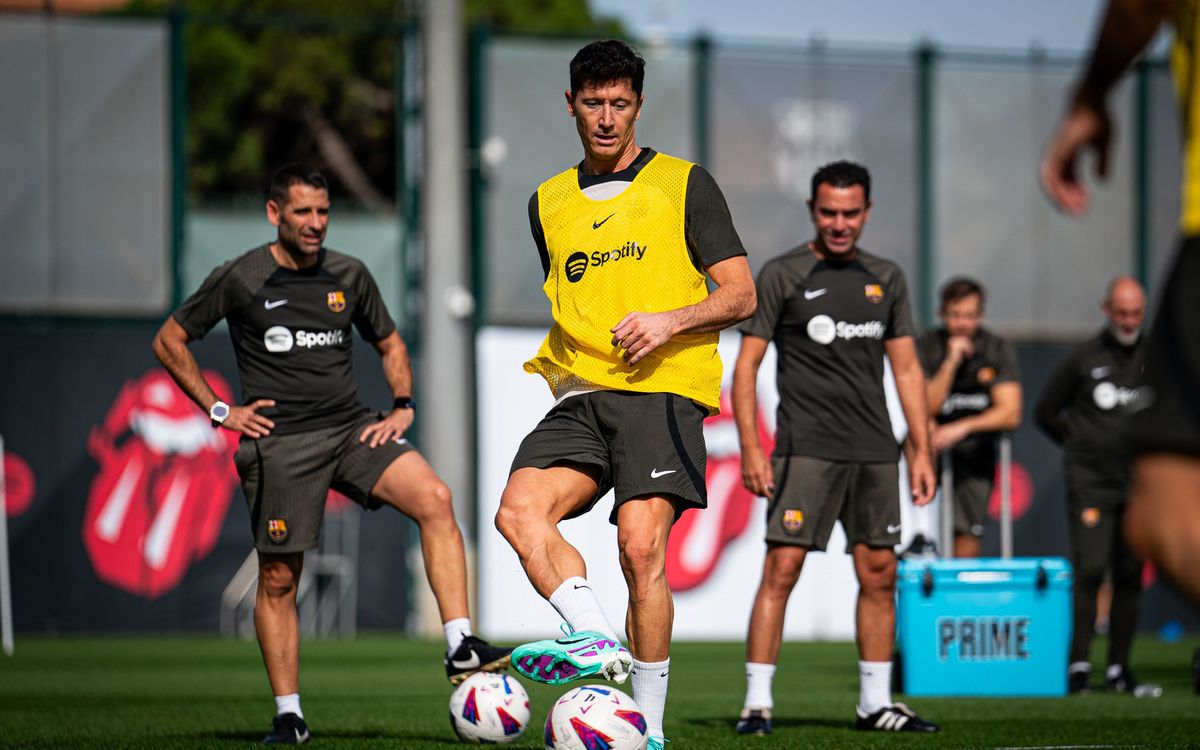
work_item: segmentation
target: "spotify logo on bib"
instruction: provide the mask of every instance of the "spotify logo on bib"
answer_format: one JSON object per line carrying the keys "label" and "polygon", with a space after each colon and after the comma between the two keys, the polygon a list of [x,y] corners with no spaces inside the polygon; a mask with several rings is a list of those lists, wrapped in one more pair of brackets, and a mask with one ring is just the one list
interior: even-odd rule
{"label": "spotify logo on bib", "polygon": [[589,261],[587,254],[583,252],[575,252],[567,259],[565,267],[567,278],[572,283],[578,282],[583,276],[587,268]]}
{"label": "spotify logo on bib", "polygon": [[836,337],[836,327],[832,318],[826,315],[817,315],[810,319],[807,325],[807,332],[811,339],[819,344],[826,345],[830,344]]}

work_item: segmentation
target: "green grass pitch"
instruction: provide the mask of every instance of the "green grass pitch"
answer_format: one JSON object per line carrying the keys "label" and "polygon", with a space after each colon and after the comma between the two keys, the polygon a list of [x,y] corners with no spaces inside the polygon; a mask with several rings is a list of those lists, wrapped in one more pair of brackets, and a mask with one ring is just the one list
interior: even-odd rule
{"label": "green grass pitch", "polygon": [[[1157,701],[1102,693],[1059,699],[910,699],[921,715],[943,724],[942,734],[925,736],[860,733],[850,728],[857,692],[856,654],[851,643],[785,644],[775,685],[777,730],[769,738],[737,737],[732,727],[744,692],[741,643],[677,644],[674,649],[666,729],[670,748],[916,748],[1081,747],[1200,748],[1200,697],[1192,692],[1190,678],[1191,641],[1166,645],[1146,636],[1135,647],[1135,669],[1142,680],[1162,683],[1166,694]],[[14,658],[0,657],[0,748],[249,748],[265,734],[274,710],[256,644],[209,637],[122,636],[98,638],[19,637]],[[302,644],[302,694],[315,748],[446,748],[459,746],[447,719],[448,686],[440,661],[440,644],[372,633],[351,642],[311,641]],[[539,748],[546,709],[565,689],[527,684],[532,704],[532,725],[513,747]]]}

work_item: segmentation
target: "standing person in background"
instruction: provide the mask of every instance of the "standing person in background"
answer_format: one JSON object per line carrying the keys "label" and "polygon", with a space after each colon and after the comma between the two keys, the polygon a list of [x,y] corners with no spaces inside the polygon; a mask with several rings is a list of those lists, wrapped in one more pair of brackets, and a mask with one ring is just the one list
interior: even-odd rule
{"label": "standing person in background", "polygon": [[1137,627],[1141,595],[1142,562],[1126,543],[1121,533],[1129,491],[1129,465],[1124,436],[1137,403],[1144,351],[1141,329],[1145,310],[1145,296],[1140,284],[1128,276],[1115,278],[1108,287],[1102,306],[1109,323],[1096,335],[1071,350],[1057,366],[1044,389],[1035,411],[1036,424],[1053,440],[1063,446],[1068,497],[1067,506],[1074,571],[1074,630],[1069,663],[1069,692],[1080,693],[1090,689],[1090,647],[1096,619],[1098,588],[1111,568],[1113,588],[1105,688],[1119,692],[1133,691],[1138,684],[1129,666],[1132,643]]}
{"label": "standing person in background", "polygon": [[[510,649],[495,647],[473,636],[468,610],[466,562],[462,537],[453,515],[449,490],[405,437],[415,410],[409,356],[369,272],[361,262],[324,246],[330,203],[325,177],[307,164],[290,164],[277,171],[272,181],[266,206],[267,220],[279,230],[276,240],[253,249],[215,269],[196,292],[167,319],[154,340],[154,353],[183,391],[211,416],[213,427],[238,432],[242,437],[234,459],[247,500],[259,566],[254,625],[278,711],[265,744],[301,744],[310,739],[299,696],[299,624],[295,603],[306,551],[317,546],[328,490],[333,487],[370,510],[389,504],[418,524],[426,572],[443,621],[447,645],[444,667],[453,684],[472,672],[507,667]],[[204,336],[223,318],[229,323],[242,390],[242,406],[221,403],[205,379],[187,344]],[[360,400],[352,369],[352,324],[378,352],[394,401],[387,415],[373,413]]]}
{"label": "standing person in background", "polygon": [[931,444],[935,455],[948,450],[953,472],[954,557],[978,557],[995,478],[999,433],[1016,430],[1021,422],[1022,396],[1016,353],[1010,342],[983,328],[985,289],[973,279],[957,278],[942,286],[940,314],[942,325],[925,332],[916,339],[917,352],[926,376],[927,409],[936,423],[932,430]]}
{"label": "standing person in background", "polygon": [[[929,453],[925,384],[914,346],[911,312],[905,279],[896,263],[865,252],[857,245],[871,209],[869,172],[859,164],[842,161],[823,166],[812,176],[809,207],[815,238],[768,262],[757,279],[759,305],[756,314],[742,327],[743,337],[734,373],[733,402],[742,453],[743,482],[749,491],[768,498],[766,549],[761,578],[747,629],[747,693],[736,731],[741,734],[770,734],[773,708],[772,683],[780,648],[787,603],[810,550],[825,551],[835,523],[842,522],[860,586],[856,616],[860,687],[855,726],[860,730],[934,732],[940,728],[891,698],[890,684],[895,627],[896,545],[900,542],[899,451],[891,425],[883,386],[885,356],[891,361],[900,402],[909,424],[909,468],[913,502],[925,506],[932,498],[935,484]],[[757,438],[757,372],[772,340],[778,350],[779,403],[775,455],[768,461]]]}
{"label": "standing person in background", "polygon": [[[1200,285],[1200,0],[1109,0],[1087,68],[1074,90],[1066,112],[1047,149],[1041,167],[1041,181],[1052,202],[1068,214],[1081,215],[1089,205],[1091,195],[1081,173],[1080,158],[1087,150],[1095,153],[1099,178],[1106,177],[1113,127],[1107,100],[1117,81],[1169,20],[1175,32],[1171,58],[1183,123],[1183,175],[1180,226],[1181,242],[1162,293],[1147,342],[1144,407],[1132,418],[1131,445],[1135,457],[1130,502],[1125,518],[1125,534],[1134,551],[1154,563],[1157,569],[1200,608],[1200,400],[1195,396],[1200,387],[1200,299],[1194,292]],[[1200,648],[1192,661],[1196,690],[1200,694]]]}
{"label": "standing person in background", "polygon": [[[523,644],[512,653],[513,667],[529,679],[554,684],[596,676],[622,683],[631,676],[633,697],[647,719],[648,749],[662,750],[674,612],[666,575],[666,547],[673,524],[685,510],[707,506],[704,418],[718,411],[722,366],[717,350],[719,332],[754,313],[754,280],[722,192],[704,168],[636,144],[635,126],[643,107],[644,60],[626,44],[613,40],[588,44],[571,60],[566,104],[583,147],[583,160],[541,184],[529,203],[530,227],[540,256],[554,323],[539,351],[524,368],[545,378],[557,402],[519,447],[495,522],[518,556],[531,584],[558,612],[573,632],[566,637]],[[618,559],[630,593],[625,623],[628,650],[599,604],[580,553],[561,536],[559,522],[587,513],[612,488],[616,499],[607,519],[617,527]]]}

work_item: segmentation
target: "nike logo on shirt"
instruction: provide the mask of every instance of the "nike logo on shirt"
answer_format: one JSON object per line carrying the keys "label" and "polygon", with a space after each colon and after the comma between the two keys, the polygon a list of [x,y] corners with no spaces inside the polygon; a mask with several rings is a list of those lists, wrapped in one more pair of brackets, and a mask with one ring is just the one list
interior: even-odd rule
{"label": "nike logo on shirt", "polygon": [[653,469],[649,476],[653,479],[658,478],[667,474],[676,473],[677,470],[668,470],[660,471],[656,469]]}
{"label": "nike logo on shirt", "polygon": [[811,300],[817,298],[826,294],[828,290],[826,289],[820,289],[816,290],[804,290],[804,296],[806,300]]}
{"label": "nike logo on shirt", "polygon": [[1091,369],[1091,374],[1094,379],[1101,379],[1108,375],[1110,371],[1110,367],[1106,366],[1102,366]]}
{"label": "nike logo on shirt", "polygon": [[277,308],[288,303],[288,299],[281,299],[283,300],[274,301],[268,300],[264,301],[264,305],[265,309],[270,310]]}

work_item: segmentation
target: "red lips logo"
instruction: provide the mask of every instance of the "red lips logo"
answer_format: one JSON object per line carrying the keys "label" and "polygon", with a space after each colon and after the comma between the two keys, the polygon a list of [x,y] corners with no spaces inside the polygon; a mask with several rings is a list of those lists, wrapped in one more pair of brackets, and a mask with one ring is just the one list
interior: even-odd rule
{"label": "red lips logo", "polygon": [[[210,421],[164,372],[157,369],[125,384],[104,421],[89,436],[88,449],[101,468],[91,484],[82,535],[84,544],[97,576],[108,584],[150,600],[175,588],[192,563],[210,554],[222,527],[237,479],[232,460],[238,438],[232,431],[212,429]],[[206,371],[204,375],[222,401],[232,401],[230,385],[217,373]]]}
{"label": "red lips logo", "polygon": [[[703,512],[685,512],[672,529],[666,552],[666,571],[668,583],[672,590],[682,592],[702,585],[713,573],[726,546],[746,531],[751,513],[758,507],[759,499],[745,488],[742,482],[740,451],[736,425],[732,413],[730,393],[723,390],[721,396],[721,413],[706,420],[704,427],[708,454],[706,477],[708,492],[708,508]],[[761,412],[758,420],[760,441],[768,455],[773,449],[774,437],[766,432]]]}

